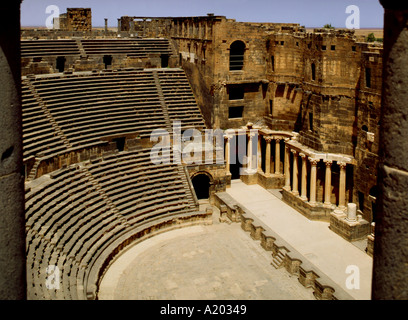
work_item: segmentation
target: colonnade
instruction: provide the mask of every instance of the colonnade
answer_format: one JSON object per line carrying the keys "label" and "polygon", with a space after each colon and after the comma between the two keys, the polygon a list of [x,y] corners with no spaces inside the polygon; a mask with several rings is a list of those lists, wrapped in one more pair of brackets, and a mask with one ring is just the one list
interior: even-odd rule
{"label": "colonnade", "polygon": [[[284,137],[274,136],[264,136],[254,132],[247,133],[247,151],[246,158],[247,160],[245,164],[246,168],[250,170],[255,170],[259,172],[263,171],[262,168],[262,160],[261,139],[264,139],[266,143],[265,160],[265,168],[264,173],[266,177],[270,177],[273,173],[277,175],[282,175],[281,168],[280,141],[284,139]],[[228,175],[230,172],[230,162],[231,144],[231,140],[235,135],[229,134],[224,136],[225,140],[225,152],[226,168]],[[274,168],[271,168],[271,146],[273,140],[275,144],[274,164]],[[257,143],[257,152],[253,152],[254,148],[254,139],[258,136]]]}
{"label": "colonnade", "polygon": [[[286,143],[291,139],[285,136],[271,135],[264,135],[252,132],[252,130],[246,133],[247,152],[246,156],[247,162],[244,164],[249,173],[253,174],[257,172],[262,173],[268,178],[279,176],[284,178],[285,183],[283,189],[313,206],[317,206],[317,178],[318,166],[321,160],[325,165],[323,207],[330,208],[334,205],[338,205],[339,209],[346,209],[346,176],[347,162],[328,159],[325,153],[320,159],[317,154],[308,154],[302,150],[296,149]],[[340,169],[339,175],[338,198],[338,203],[332,203],[332,166],[335,161]],[[231,140],[234,136],[232,133],[225,136],[225,148],[226,170],[230,175],[230,168]],[[283,173],[281,166],[281,141],[284,141]],[[271,167],[272,147],[273,142],[275,145],[273,158],[274,160],[274,168]],[[258,137],[257,143],[258,147],[256,152],[254,152],[254,139]],[[261,143],[262,138],[265,142],[265,153],[262,152]],[[263,170],[262,168],[263,156],[265,165]],[[309,198],[308,195],[308,185],[309,187]]]}
{"label": "colonnade", "polygon": [[[296,196],[299,196],[299,187],[298,182],[301,181],[300,190],[300,199],[307,201],[313,206],[317,205],[317,172],[318,164],[322,161],[325,165],[325,172],[323,206],[329,208],[337,204],[331,202],[332,190],[332,168],[333,160],[320,158],[310,157],[301,151],[285,146],[285,168],[285,184],[284,189]],[[339,182],[339,201],[338,206],[341,210],[346,208],[346,171],[347,163],[342,161],[336,161],[340,169]],[[301,159],[301,167],[300,174],[298,169],[299,156]],[[309,200],[307,196],[307,188],[308,180],[310,189],[309,194]],[[292,159],[293,157],[292,165],[290,166],[290,156],[291,152],[293,154]],[[308,170],[308,161],[310,164],[310,170]],[[290,168],[292,169],[292,175],[290,176]],[[292,178],[292,185],[291,182],[291,176]]]}

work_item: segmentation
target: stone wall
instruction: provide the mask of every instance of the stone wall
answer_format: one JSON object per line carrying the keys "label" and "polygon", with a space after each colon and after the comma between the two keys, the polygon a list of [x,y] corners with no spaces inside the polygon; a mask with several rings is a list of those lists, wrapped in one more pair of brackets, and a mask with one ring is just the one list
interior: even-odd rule
{"label": "stone wall", "polygon": [[67,8],[66,19],[66,23],[61,23],[63,19],[60,20],[60,29],[68,31],[92,31],[92,14],[90,8]]}

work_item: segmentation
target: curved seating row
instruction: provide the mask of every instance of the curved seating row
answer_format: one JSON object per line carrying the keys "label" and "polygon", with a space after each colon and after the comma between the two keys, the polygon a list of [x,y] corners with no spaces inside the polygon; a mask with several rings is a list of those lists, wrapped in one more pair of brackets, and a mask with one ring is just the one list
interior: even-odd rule
{"label": "curved seating row", "polygon": [[168,39],[81,39],[77,40],[67,39],[60,39],[58,40],[21,40],[21,54],[22,58],[29,58],[55,56],[81,56],[81,51],[77,42],[81,45],[86,55],[125,55],[141,57],[147,57],[148,54],[160,54],[170,55],[173,53]]}
{"label": "curved seating row", "polygon": [[197,104],[188,80],[185,75],[184,70],[178,69],[170,71],[172,72],[162,70],[158,71],[158,75],[167,107],[170,120],[172,121],[181,120],[182,130],[189,128],[195,128],[199,130],[204,130],[205,128],[203,117]]}
{"label": "curved seating row", "polygon": [[21,40],[21,57],[24,58],[38,57],[49,56],[65,56],[80,55],[80,51],[77,44],[76,40],[67,40],[61,39],[63,40]]}
{"label": "curved seating row", "polygon": [[103,40],[82,40],[82,44],[85,51],[88,55],[104,55],[125,54],[129,56],[143,57],[147,57],[148,54],[163,54],[170,55],[172,51],[168,39],[105,39]]}
{"label": "curved seating row", "polygon": [[[153,130],[169,128],[169,124],[163,110],[157,86],[155,82],[152,69],[143,70],[125,70],[121,71],[92,73],[92,72],[77,73],[70,75],[56,75],[38,76],[34,78],[26,78],[23,82],[30,82],[36,92],[30,92],[30,86],[23,83],[23,127],[24,159],[30,156],[41,157],[66,151],[68,143],[71,148],[97,144],[104,137],[130,134],[137,134],[142,138],[149,138]],[[196,102],[187,78],[183,70],[179,69],[158,69],[159,79],[170,121],[180,120],[184,129],[193,127],[200,130],[205,129],[204,121]]]}
{"label": "curved seating row", "polygon": [[[149,148],[138,151],[116,153],[89,162],[73,165],[38,178],[26,194],[26,225],[28,299],[86,299],[88,277],[92,267],[102,254],[111,255],[107,248],[112,251],[112,244],[119,239],[124,239],[146,225],[151,226],[166,218],[170,221],[175,218],[192,214],[198,210],[182,168],[174,164],[155,165],[151,161]],[[57,266],[59,271],[57,281],[50,287],[50,276],[49,266]]]}

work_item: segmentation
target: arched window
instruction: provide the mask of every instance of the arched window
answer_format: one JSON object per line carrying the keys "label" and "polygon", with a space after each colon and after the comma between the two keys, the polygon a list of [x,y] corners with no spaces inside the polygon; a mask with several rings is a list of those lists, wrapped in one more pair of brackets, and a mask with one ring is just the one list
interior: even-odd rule
{"label": "arched window", "polygon": [[236,41],[231,44],[230,49],[230,70],[242,70],[243,68],[244,62],[244,58],[245,44],[241,41]]}

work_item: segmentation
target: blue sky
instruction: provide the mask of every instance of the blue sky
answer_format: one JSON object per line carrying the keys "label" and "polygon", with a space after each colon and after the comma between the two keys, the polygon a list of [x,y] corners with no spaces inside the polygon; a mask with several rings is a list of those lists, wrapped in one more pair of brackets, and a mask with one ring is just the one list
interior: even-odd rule
{"label": "blue sky", "polygon": [[93,23],[95,27],[104,25],[104,18],[108,18],[109,26],[117,27],[117,19],[124,15],[135,16],[201,16],[211,12],[217,15],[223,15],[229,18],[247,22],[275,22],[298,23],[307,27],[321,27],[328,22],[337,28],[345,28],[345,22],[349,14],[346,13],[346,6],[355,5],[360,8],[360,28],[383,28],[383,9],[378,0],[187,0],[51,0],[24,0],[21,9],[21,18],[22,26],[45,26],[46,20],[51,14],[46,12],[47,6],[54,5],[59,7],[61,13],[66,12],[66,7],[92,7]]}

